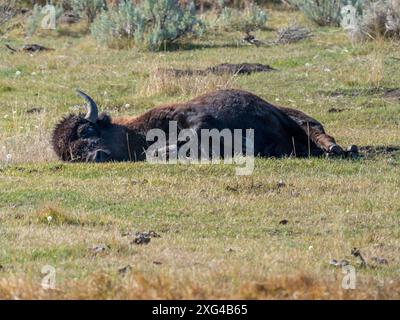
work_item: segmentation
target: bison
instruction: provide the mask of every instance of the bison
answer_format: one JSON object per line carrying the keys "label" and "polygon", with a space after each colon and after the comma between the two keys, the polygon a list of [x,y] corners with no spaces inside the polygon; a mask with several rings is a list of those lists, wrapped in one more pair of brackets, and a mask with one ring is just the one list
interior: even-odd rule
{"label": "bison", "polygon": [[253,129],[254,135],[253,147],[254,155],[264,157],[285,157],[294,156],[298,157],[319,156],[324,154],[340,156],[346,153],[336,142],[334,138],[326,133],[321,123],[300,111],[293,109],[275,106],[265,101],[252,93],[240,90],[228,89],[209,93],[184,103],[164,105],[150,110],[137,117],[111,117],[105,113],[100,113],[94,100],[82,91],[77,90],[78,94],[87,101],[87,114],[70,114],[60,121],[55,127],[52,138],[52,142],[55,152],[61,160],[74,162],[139,161],[146,161],[146,150],[152,145],[146,138],[148,132],[152,129],[160,129],[167,133],[170,121],[176,121],[178,130],[189,129],[198,132],[203,129],[231,130],[238,129]]}

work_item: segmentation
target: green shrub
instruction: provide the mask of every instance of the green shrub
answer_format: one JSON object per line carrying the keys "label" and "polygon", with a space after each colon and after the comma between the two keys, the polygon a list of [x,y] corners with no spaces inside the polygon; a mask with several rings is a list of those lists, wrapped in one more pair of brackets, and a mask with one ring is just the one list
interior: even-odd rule
{"label": "green shrub", "polygon": [[367,39],[365,38],[375,39],[379,37],[387,37],[400,39],[400,0],[374,0],[370,1],[366,1],[363,6],[361,15],[358,21],[358,25],[355,30],[358,34],[358,38]]}
{"label": "green shrub", "polygon": [[107,7],[107,4],[105,0],[71,0],[71,6],[74,12],[80,16],[84,16],[88,19],[89,23],[92,23],[95,19],[98,14]]}
{"label": "green shrub", "polygon": [[33,8],[32,12],[25,25],[25,31],[28,36],[32,36],[35,33],[39,26],[41,21],[43,18],[44,17],[42,13],[41,14],[42,8],[42,7],[38,5],[35,5]]}
{"label": "green shrub", "polygon": [[215,24],[217,28],[227,31],[234,31],[249,32],[265,28],[267,20],[267,13],[263,10],[253,2],[246,6],[244,10],[239,10],[229,7],[225,6],[224,1],[221,1],[221,11],[217,19]]}
{"label": "green shrub", "polygon": [[103,11],[95,20],[91,27],[92,34],[98,42],[106,45],[113,46],[121,40],[133,40],[136,38],[140,38],[144,31],[144,22],[138,8],[134,6],[131,2],[122,2],[118,7],[118,8],[107,11]]}
{"label": "green shrub", "polygon": [[0,0],[0,25],[1,25],[11,19],[15,14],[16,5],[16,1],[14,0]]}
{"label": "green shrub", "polygon": [[386,25],[385,23],[386,29],[385,34],[400,39],[400,1],[398,0],[392,0],[387,12]]}
{"label": "green shrub", "polygon": [[329,26],[327,25],[339,26],[340,22],[340,18],[341,0],[291,0],[290,2],[298,7],[306,16],[308,18],[313,21],[317,24],[321,26]]}
{"label": "green shrub", "polygon": [[134,43],[136,46],[155,51],[175,43],[189,35],[199,35],[203,29],[203,23],[196,18],[194,5],[191,1],[186,5],[181,5],[178,0],[143,0],[139,5],[135,6],[129,1],[124,1],[120,3],[118,7],[107,11],[103,11],[91,26],[92,35],[100,42],[112,46],[117,45],[126,41]]}
{"label": "green shrub", "polygon": [[344,5],[350,4],[354,6],[360,14],[362,5],[366,0],[289,0],[288,2],[296,6],[304,13],[306,17],[313,21],[317,24],[321,26],[339,26],[342,18],[341,14],[341,10]]}

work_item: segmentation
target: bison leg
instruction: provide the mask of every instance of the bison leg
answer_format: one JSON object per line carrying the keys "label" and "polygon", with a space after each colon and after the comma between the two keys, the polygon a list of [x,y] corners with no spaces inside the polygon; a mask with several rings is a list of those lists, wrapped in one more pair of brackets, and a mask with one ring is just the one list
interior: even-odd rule
{"label": "bison leg", "polygon": [[330,154],[335,155],[342,155],[344,152],[342,148],[338,145],[333,137],[325,133],[324,129],[322,125],[318,123],[319,124],[308,122],[302,125],[303,130],[305,130],[310,139],[319,147]]}
{"label": "bison leg", "polygon": [[279,107],[284,112],[298,124],[305,132],[311,141],[319,148],[332,155],[343,155],[344,151],[336,142],[334,138],[326,133],[321,123],[315,119],[311,117],[300,111],[294,109]]}

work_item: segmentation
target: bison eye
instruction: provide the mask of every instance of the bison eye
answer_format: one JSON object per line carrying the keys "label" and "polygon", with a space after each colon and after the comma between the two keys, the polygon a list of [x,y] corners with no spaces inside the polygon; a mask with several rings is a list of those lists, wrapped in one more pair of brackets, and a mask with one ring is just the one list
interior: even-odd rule
{"label": "bison eye", "polygon": [[87,138],[95,135],[96,134],[96,130],[92,127],[88,126],[89,127],[84,127],[80,129],[78,133],[80,137],[85,138]]}

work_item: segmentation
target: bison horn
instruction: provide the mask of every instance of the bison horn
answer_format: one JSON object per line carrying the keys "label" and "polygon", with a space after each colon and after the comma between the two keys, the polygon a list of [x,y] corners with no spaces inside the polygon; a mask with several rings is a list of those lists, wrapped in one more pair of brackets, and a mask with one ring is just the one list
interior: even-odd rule
{"label": "bison horn", "polygon": [[96,123],[98,118],[98,109],[97,105],[92,98],[83,92],[77,89],[77,94],[87,101],[88,103],[87,107],[88,111],[85,117],[87,120],[93,123]]}

